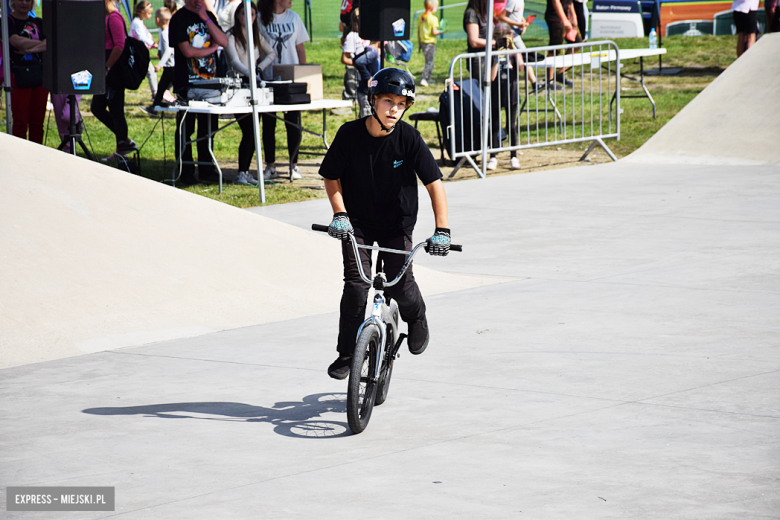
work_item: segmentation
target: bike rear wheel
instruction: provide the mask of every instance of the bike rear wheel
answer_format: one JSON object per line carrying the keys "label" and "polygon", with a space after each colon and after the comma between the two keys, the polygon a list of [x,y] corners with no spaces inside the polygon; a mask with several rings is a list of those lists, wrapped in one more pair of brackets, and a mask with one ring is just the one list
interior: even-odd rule
{"label": "bike rear wheel", "polygon": [[374,372],[380,348],[380,337],[379,332],[375,326],[369,326],[364,328],[358,339],[352,359],[350,370],[347,399],[347,413],[349,428],[356,434],[361,433],[367,426],[375,403],[377,384],[374,380]]}

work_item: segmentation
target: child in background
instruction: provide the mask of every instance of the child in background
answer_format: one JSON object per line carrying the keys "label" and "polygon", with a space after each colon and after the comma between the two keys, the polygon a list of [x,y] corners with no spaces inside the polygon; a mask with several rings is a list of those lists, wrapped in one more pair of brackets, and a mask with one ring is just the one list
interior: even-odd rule
{"label": "child in background", "polygon": [[359,81],[359,75],[352,62],[353,58],[364,51],[369,42],[359,37],[359,8],[354,8],[351,12],[351,30],[344,39],[341,62],[345,65],[346,69],[344,80],[344,91],[342,95],[342,99],[352,99],[357,98],[357,85]]}
{"label": "child in background", "polygon": [[168,31],[169,24],[172,14],[168,8],[163,7],[157,10],[155,14],[155,24],[160,30],[160,41],[158,55],[160,59],[159,64],[153,68],[157,73],[162,67],[163,73],[160,79],[157,91],[153,101],[153,106],[165,106],[161,103],[173,103],[175,99],[168,89],[173,85],[174,73],[174,49],[169,46]]}
{"label": "child in background", "polygon": [[[143,21],[150,19],[153,9],[151,3],[146,0],[143,0],[134,6],[134,18],[131,23],[130,36],[144,43],[148,50],[159,46],[154,41],[151,33],[146,27]],[[147,73],[147,78],[151,92],[151,100],[154,101],[157,91],[157,76],[154,67],[150,61]],[[153,105],[143,109],[147,114],[154,115]]]}
{"label": "child in background", "polygon": [[368,100],[369,88],[369,81],[379,70],[380,41],[371,41],[364,51],[355,57],[352,61],[359,75],[359,79],[357,91],[357,96],[360,110],[359,117],[362,118],[371,115],[371,107]]}
{"label": "child in background", "polygon": [[178,4],[173,0],[164,0],[163,5],[163,6],[169,10],[171,16],[177,12],[178,8]]}
{"label": "child in background", "polygon": [[433,71],[436,46],[436,36],[443,34],[439,29],[439,20],[434,14],[438,8],[438,0],[425,0],[424,5],[425,11],[420,20],[418,27],[418,37],[420,48],[424,55],[425,63],[420,84],[422,86],[428,86]]}

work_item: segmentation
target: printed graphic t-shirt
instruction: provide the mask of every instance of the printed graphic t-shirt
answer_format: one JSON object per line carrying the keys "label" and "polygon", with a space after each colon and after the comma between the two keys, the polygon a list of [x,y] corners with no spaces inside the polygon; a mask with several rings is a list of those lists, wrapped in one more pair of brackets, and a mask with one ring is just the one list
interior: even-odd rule
{"label": "printed graphic t-shirt", "polygon": [[322,177],[332,180],[340,179],[347,212],[358,236],[368,230],[380,238],[392,238],[412,233],[418,214],[418,194],[417,177],[425,186],[441,178],[441,173],[431,153],[417,130],[402,120],[388,136],[373,137],[366,127],[366,117],[342,125],[322,162],[319,172]]}
{"label": "printed graphic t-shirt", "polygon": [[[309,40],[309,35],[299,15],[288,8],[282,14],[274,14],[272,22],[266,26],[260,23],[260,33],[276,52],[277,58],[274,64],[299,64],[296,46]],[[267,67],[263,73],[263,80],[273,80],[273,67]]]}
{"label": "printed graphic t-shirt", "polygon": [[[29,17],[24,21],[17,19],[9,15],[9,37],[13,35],[18,35],[22,37],[38,41],[45,40],[42,30],[42,19]],[[42,53],[24,54],[20,54],[16,52],[11,47],[10,58],[11,65],[22,65],[34,62],[42,62]]]}
{"label": "printed graphic t-shirt", "polygon": [[[177,11],[170,20],[169,31],[169,43],[174,49],[174,90],[179,93],[187,89],[190,81],[200,79],[211,79],[215,77],[217,66],[216,53],[200,58],[186,58],[179,47],[179,43],[187,41],[193,48],[209,48],[212,44],[211,37],[207,25],[198,14],[183,7]],[[214,13],[208,12],[208,15],[216,25],[217,22]]]}

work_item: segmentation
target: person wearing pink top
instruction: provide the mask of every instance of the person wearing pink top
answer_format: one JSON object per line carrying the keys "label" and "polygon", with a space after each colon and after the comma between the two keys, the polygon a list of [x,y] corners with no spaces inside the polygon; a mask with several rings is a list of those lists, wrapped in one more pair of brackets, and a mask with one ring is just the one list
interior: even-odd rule
{"label": "person wearing pink top", "polygon": [[116,69],[111,70],[121,56],[125,46],[126,32],[125,21],[115,4],[114,0],[104,0],[105,13],[106,37],[105,45],[106,61],[106,90],[105,94],[94,95],[91,103],[91,110],[94,116],[115,134],[116,142],[116,153],[123,155],[139,149],[136,143],[128,137],[128,126],[125,117],[125,89],[120,80]]}

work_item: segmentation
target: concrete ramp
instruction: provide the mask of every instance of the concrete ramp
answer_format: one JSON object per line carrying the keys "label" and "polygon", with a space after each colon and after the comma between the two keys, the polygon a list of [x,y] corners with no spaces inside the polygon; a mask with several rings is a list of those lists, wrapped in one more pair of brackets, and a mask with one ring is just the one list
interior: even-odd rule
{"label": "concrete ramp", "polygon": [[[203,334],[210,332],[337,311],[341,288],[341,262],[339,246],[335,240],[176,189],[0,133],[0,223],[0,368],[105,350]],[[444,274],[420,267],[415,272],[426,294],[463,289],[497,281],[493,279]],[[325,222],[329,217],[327,211],[318,220]]]}
{"label": "concrete ramp", "polygon": [[746,165],[780,164],[780,93],[778,89],[780,82],[780,34],[769,34],[761,37],[757,44],[736,61],[638,150],[627,158],[627,162],[644,163],[660,163]]}

